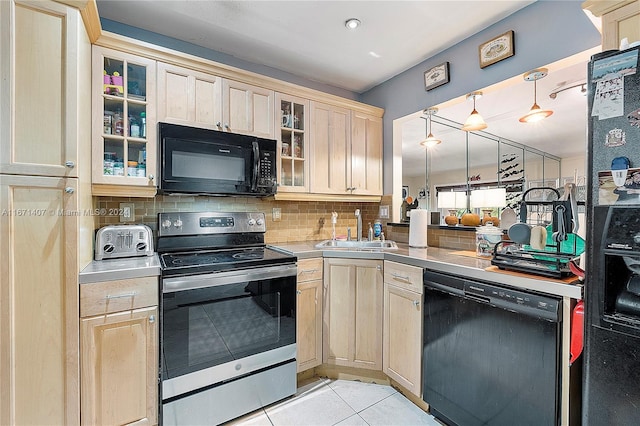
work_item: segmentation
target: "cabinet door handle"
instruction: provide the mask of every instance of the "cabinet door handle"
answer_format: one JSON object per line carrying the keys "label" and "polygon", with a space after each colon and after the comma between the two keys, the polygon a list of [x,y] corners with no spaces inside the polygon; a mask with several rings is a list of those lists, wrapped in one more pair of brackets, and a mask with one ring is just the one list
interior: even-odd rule
{"label": "cabinet door handle", "polygon": [[296,290],[296,294],[300,295],[301,293],[302,295],[302,291],[300,290]]}
{"label": "cabinet door handle", "polygon": [[382,267],[381,265],[377,265],[376,268],[378,271],[382,271]]}
{"label": "cabinet door handle", "polygon": [[123,298],[134,297],[136,294],[136,292],[131,292],[129,293],[125,293],[117,295],[108,295],[104,298],[108,300],[113,299]]}
{"label": "cabinet door handle", "polygon": [[395,273],[391,273],[391,275],[395,280],[409,282],[407,283],[411,283],[410,278],[409,276],[405,276],[399,275]]}
{"label": "cabinet door handle", "polygon": [[154,176],[153,174],[150,174],[148,177],[150,181],[153,181],[155,177]]}
{"label": "cabinet door handle", "polygon": [[155,315],[151,315],[150,317],[149,315],[149,323],[152,323],[152,325],[155,321]]}
{"label": "cabinet door handle", "polygon": [[65,193],[69,194],[73,194],[75,192],[74,188],[70,187],[66,187],[65,189]]}
{"label": "cabinet door handle", "polygon": [[65,164],[66,167],[69,168],[73,168],[75,167],[75,163],[72,161],[66,161]]}
{"label": "cabinet door handle", "polygon": [[230,127],[228,123],[225,123],[224,126],[224,128],[228,130],[229,128],[230,130]]}
{"label": "cabinet door handle", "polygon": [[216,127],[220,128],[221,126],[221,122],[219,121],[217,122],[216,123]]}
{"label": "cabinet door handle", "polygon": [[413,303],[414,306],[417,307],[420,305],[420,301],[418,300],[414,300]]}

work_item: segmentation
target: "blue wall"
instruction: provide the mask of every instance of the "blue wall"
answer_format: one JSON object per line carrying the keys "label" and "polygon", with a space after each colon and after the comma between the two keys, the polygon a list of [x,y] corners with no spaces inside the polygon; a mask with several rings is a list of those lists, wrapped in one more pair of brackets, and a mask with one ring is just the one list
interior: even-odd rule
{"label": "blue wall", "polygon": [[220,63],[284,81],[349,99],[358,100],[358,94],[348,90],[310,80],[295,75],[278,69],[246,61],[233,56],[159,34],[103,18],[101,22],[103,30],[118,34],[174,50],[211,60]]}
{"label": "blue wall", "polygon": [[[383,123],[385,170],[385,194],[391,193],[392,126],[393,120],[491,85],[538,67],[546,65],[601,44],[601,35],[581,9],[581,1],[575,0],[556,1],[539,0],[448,49],[362,94],[359,99],[365,103],[385,108]],[[515,55],[483,69],[478,66],[478,45],[509,30],[514,30]],[[445,61],[450,62],[450,82],[428,92],[424,89],[424,71]]]}

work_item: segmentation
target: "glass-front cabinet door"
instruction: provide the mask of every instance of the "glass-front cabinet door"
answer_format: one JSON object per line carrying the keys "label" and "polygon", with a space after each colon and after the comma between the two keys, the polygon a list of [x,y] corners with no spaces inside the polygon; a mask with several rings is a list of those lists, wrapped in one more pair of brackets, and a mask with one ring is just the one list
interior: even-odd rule
{"label": "glass-front cabinet door", "polygon": [[150,196],[155,195],[156,159],[155,101],[155,61],[94,46],[92,67],[93,77],[93,166],[93,195],[120,195],[121,188],[113,185],[122,185],[138,187],[132,195],[130,187],[125,190],[131,195]]}
{"label": "glass-front cabinet door", "polygon": [[309,135],[308,130],[308,120],[309,100],[295,97],[276,92],[276,106],[280,109],[277,114],[278,120],[276,124],[277,133],[279,166],[278,171],[278,192],[308,192],[309,188],[308,177],[309,177],[308,144]]}

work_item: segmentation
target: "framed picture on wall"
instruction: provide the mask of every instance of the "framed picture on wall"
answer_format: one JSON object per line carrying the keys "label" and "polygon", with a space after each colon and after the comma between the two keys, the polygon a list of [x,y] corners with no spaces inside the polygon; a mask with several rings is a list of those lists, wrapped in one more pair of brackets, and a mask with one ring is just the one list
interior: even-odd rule
{"label": "framed picture on wall", "polygon": [[425,90],[428,91],[445,84],[449,82],[449,62],[445,62],[431,68],[424,72]]}
{"label": "framed picture on wall", "polygon": [[514,31],[510,30],[480,45],[478,49],[479,53],[479,63],[481,69],[515,55],[514,42]]}

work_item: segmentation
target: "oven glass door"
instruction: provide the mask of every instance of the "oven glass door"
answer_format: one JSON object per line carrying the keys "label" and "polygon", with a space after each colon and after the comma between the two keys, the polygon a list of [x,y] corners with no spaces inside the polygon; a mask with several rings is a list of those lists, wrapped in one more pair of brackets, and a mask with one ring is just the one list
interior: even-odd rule
{"label": "oven glass door", "polygon": [[222,142],[204,141],[194,141],[167,137],[162,140],[162,189],[166,191],[173,191],[200,193],[250,193],[253,179],[254,160],[252,150],[241,146]]}
{"label": "oven glass door", "polygon": [[267,267],[248,271],[234,271],[222,273],[163,279],[162,320],[162,379],[166,380],[295,343],[296,329],[296,284],[295,265]]}

